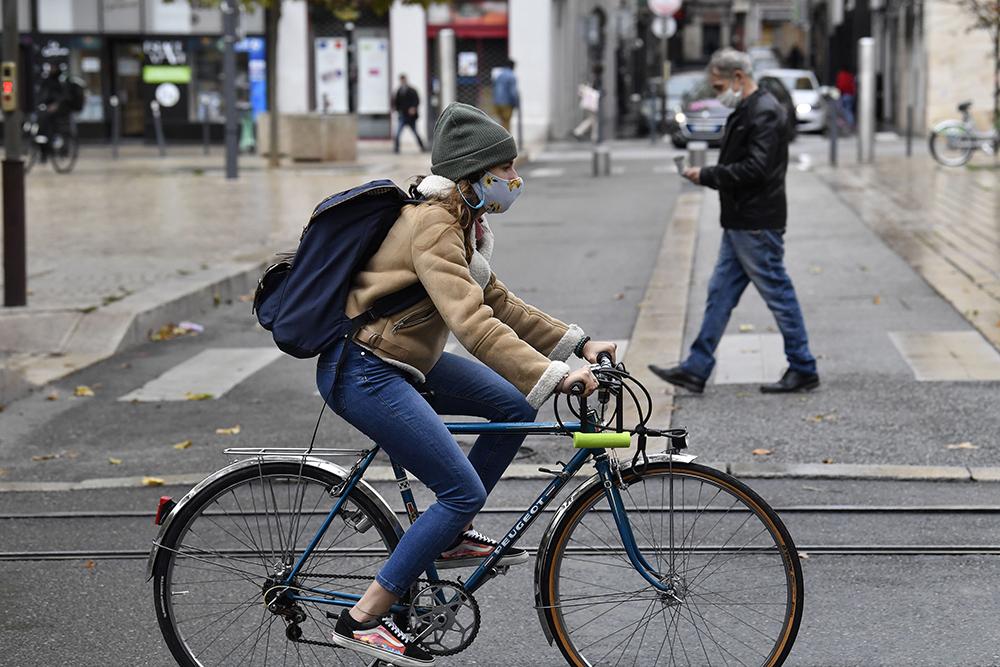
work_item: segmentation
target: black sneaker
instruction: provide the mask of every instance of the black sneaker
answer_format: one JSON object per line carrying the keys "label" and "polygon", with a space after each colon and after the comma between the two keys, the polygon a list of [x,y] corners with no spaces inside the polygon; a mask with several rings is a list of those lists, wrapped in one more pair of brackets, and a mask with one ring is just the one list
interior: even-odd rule
{"label": "black sneaker", "polygon": [[341,647],[371,656],[396,667],[423,667],[434,665],[434,658],[416,644],[412,637],[400,629],[389,616],[365,622],[360,622],[351,617],[348,609],[344,609],[339,616],[332,638],[333,643]]}
{"label": "black sneaker", "polygon": [[[491,553],[498,543],[490,538],[475,530],[471,529],[461,533],[456,541],[438,557],[434,564],[437,569],[447,569],[478,566],[483,559]],[[498,562],[497,566],[509,566],[523,563],[527,561],[528,555],[524,549],[510,548]]]}

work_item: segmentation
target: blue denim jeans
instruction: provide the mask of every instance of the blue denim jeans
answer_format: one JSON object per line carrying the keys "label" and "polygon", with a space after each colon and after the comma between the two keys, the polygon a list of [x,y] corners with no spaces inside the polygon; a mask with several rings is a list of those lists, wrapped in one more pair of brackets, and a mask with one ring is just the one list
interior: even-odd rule
{"label": "blue denim jeans", "polygon": [[804,373],[816,373],[816,361],[809,349],[805,324],[792,282],[785,269],[783,261],[784,252],[783,231],[767,230],[736,230],[724,229],[718,259],[708,287],[708,296],[701,330],[691,347],[689,356],[681,365],[684,370],[700,378],[708,379],[715,365],[714,353],[725,330],[732,311],[737,305],[746,287],[752,282],[773,314],[784,339],[784,348],[790,369]]}
{"label": "blue denim jeans", "polygon": [[534,421],[536,412],[517,389],[485,365],[446,352],[428,374],[421,389],[433,392],[427,399],[414,386],[406,373],[352,343],[346,346],[346,355],[337,377],[336,368],[343,344],[321,355],[317,367],[317,386],[334,411],[378,444],[393,461],[404,467],[435,493],[436,500],[407,531],[376,577],[383,587],[400,597],[477,514],[524,440],[524,435],[480,435],[467,457],[450,434],[439,414],[477,416],[493,421]]}
{"label": "blue denim jeans", "polygon": [[417,118],[409,118],[402,114],[399,114],[397,129],[394,139],[394,148],[395,152],[399,152],[401,134],[404,128],[409,127],[416,139],[421,150],[423,151],[425,147],[417,130],[416,124]]}

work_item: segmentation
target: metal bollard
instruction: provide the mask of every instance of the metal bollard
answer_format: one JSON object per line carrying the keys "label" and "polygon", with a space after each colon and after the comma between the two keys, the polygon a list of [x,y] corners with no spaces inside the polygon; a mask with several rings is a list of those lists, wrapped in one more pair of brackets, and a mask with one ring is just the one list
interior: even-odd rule
{"label": "metal bollard", "polygon": [[202,99],[199,108],[199,113],[202,123],[202,133],[203,155],[209,155],[210,151],[210,129],[208,115],[208,109],[204,99]]}
{"label": "metal bollard", "polygon": [[111,150],[113,159],[118,159],[119,155],[119,147],[121,128],[121,118],[120,101],[117,95],[111,95],[109,99],[109,104],[111,108]]}
{"label": "metal bollard", "polygon": [[154,130],[158,146],[160,157],[166,157],[166,152],[165,139],[163,130],[161,112],[159,103],[154,100],[150,102],[150,106],[153,116]]}
{"label": "metal bollard", "polygon": [[908,105],[906,111],[906,157],[912,157],[912,149],[914,114],[914,109],[912,105]]}
{"label": "metal bollard", "polygon": [[603,144],[597,144],[593,147],[592,154],[592,176],[597,177],[610,175],[610,152],[607,146]]}
{"label": "metal bollard", "polygon": [[707,163],[707,157],[708,143],[700,141],[694,141],[688,143],[687,147],[688,151],[688,163],[690,167],[705,167]]}

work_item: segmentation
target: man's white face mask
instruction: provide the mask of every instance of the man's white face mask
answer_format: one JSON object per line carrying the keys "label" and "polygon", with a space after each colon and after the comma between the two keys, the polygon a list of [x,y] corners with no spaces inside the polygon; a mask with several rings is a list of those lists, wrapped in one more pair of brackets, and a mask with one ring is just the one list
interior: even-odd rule
{"label": "man's white face mask", "polygon": [[[717,98],[720,103],[729,108],[735,108],[742,101],[743,95],[742,85],[739,84],[738,80],[734,78],[726,88]],[[737,84],[737,89],[732,88],[732,84]]]}

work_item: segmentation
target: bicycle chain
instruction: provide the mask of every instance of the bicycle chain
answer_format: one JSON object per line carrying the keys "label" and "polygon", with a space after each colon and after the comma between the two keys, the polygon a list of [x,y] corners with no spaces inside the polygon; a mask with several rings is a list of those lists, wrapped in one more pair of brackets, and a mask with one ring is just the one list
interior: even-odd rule
{"label": "bicycle chain", "polygon": [[[307,577],[322,579],[343,579],[361,581],[370,581],[372,577],[363,575],[353,575],[305,573]],[[432,580],[424,578],[417,578],[413,584],[446,585],[451,586],[464,592],[465,588],[462,583],[444,579]],[[448,651],[435,650],[429,652],[441,656],[448,656],[456,654],[466,649],[478,635],[478,623],[476,630],[465,645],[457,649]],[[334,643],[300,638],[292,641],[296,643],[337,649],[342,648]],[[479,610],[477,601],[469,592],[465,593],[478,616]]]}

